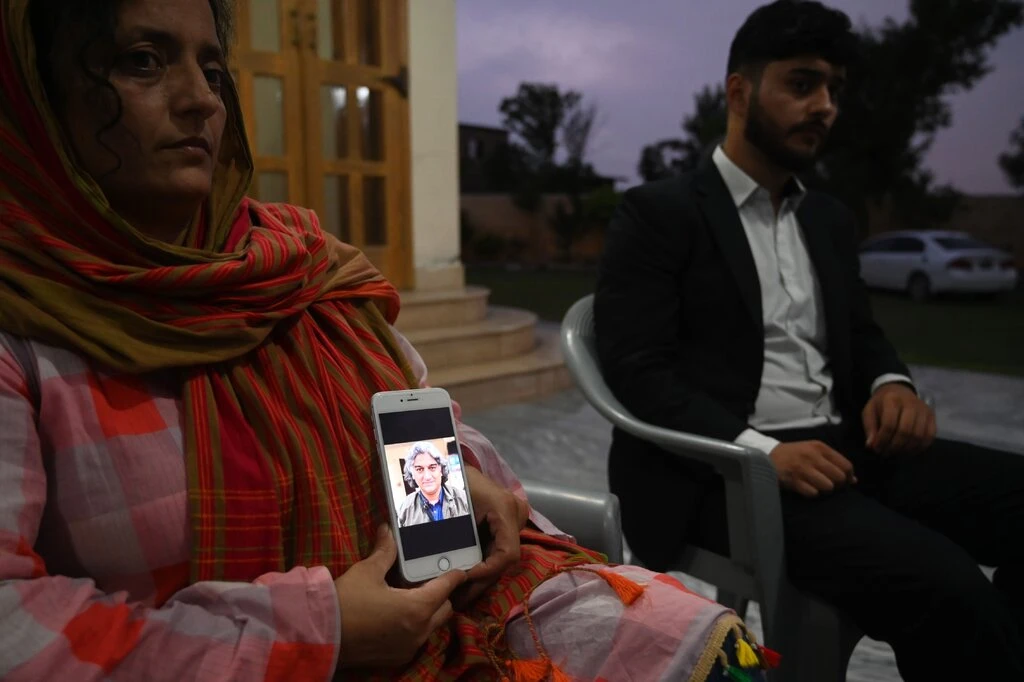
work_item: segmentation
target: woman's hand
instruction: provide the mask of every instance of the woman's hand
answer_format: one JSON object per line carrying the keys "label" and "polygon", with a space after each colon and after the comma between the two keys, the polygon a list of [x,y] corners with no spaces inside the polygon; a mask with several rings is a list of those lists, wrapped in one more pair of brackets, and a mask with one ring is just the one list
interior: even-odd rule
{"label": "woman's hand", "polygon": [[453,570],[417,587],[409,589],[393,588],[386,584],[385,577],[397,557],[397,548],[390,530],[385,524],[378,531],[377,543],[371,555],[353,566],[335,581],[341,616],[340,667],[398,666],[410,662],[431,633],[446,622],[453,612],[450,596],[453,590],[466,581],[466,572]]}
{"label": "woman's hand", "polygon": [[490,544],[484,547],[485,555],[484,561],[469,570],[467,574],[469,581],[456,599],[459,606],[469,604],[500,578],[503,573],[517,563],[520,558],[519,531],[526,526],[530,513],[530,508],[528,504],[491,480],[474,467],[466,465],[465,470],[477,523],[486,522],[492,537]]}

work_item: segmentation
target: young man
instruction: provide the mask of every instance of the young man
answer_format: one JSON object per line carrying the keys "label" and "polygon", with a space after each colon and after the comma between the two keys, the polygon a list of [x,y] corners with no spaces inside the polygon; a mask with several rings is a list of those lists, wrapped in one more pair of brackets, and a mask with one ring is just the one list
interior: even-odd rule
{"label": "young man", "polygon": [[[780,482],[789,578],[797,587],[836,605],[872,637],[893,645],[901,674],[906,680],[1024,678],[1024,569],[1024,457],[935,438],[935,417],[916,393],[908,370],[873,319],[858,267],[854,218],[838,201],[804,188],[795,175],[813,165],[839,112],[837,103],[856,45],[847,16],[815,2],[780,0],[755,11],[736,35],[730,53],[727,78],[728,130],[725,142],[696,172],[630,189],[611,224],[595,301],[598,348],[605,378],[621,401],[639,418],[657,425],[735,442],[763,451],[775,466]],[[685,541],[728,553],[722,480],[706,467],[688,465],[617,431],[608,464],[611,487],[622,499],[627,539],[640,558],[653,567],[665,567]],[[993,587],[977,564],[998,566]],[[678,522],[678,535],[664,533],[668,521]]]}

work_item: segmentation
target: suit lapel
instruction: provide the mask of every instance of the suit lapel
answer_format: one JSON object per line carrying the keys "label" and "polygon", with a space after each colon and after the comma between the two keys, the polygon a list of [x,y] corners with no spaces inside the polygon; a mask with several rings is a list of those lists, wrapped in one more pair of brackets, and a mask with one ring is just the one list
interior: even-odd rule
{"label": "suit lapel", "polygon": [[831,322],[827,311],[836,309],[834,305],[841,293],[842,284],[839,271],[840,263],[833,246],[833,241],[829,234],[828,216],[812,193],[804,198],[797,212],[797,218],[822,295],[822,308],[825,312],[827,322]]}
{"label": "suit lapel", "polygon": [[842,257],[836,250],[836,244],[830,232],[834,227],[835,214],[811,192],[805,199],[796,213],[821,294],[821,309],[824,316],[827,339],[827,355],[836,383],[836,391],[839,396],[848,395],[847,381],[851,370],[849,351],[850,338],[849,307]]}
{"label": "suit lapel", "polygon": [[702,164],[696,185],[701,209],[709,223],[713,235],[737,283],[741,297],[757,328],[763,330],[763,315],[760,286],[752,252],[735,203],[713,161],[709,159]]}

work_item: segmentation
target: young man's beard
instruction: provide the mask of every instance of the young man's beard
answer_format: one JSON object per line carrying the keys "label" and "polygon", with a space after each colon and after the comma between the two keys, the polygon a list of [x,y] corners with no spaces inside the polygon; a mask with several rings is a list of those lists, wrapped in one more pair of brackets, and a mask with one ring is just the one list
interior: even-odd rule
{"label": "young man's beard", "polygon": [[759,102],[756,88],[752,95],[751,103],[744,133],[747,140],[771,162],[780,168],[793,173],[803,172],[814,165],[818,157],[818,153],[814,152],[806,154],[798,152],[786,146],[785,140],[793,131],[784,131],[769,118]]}

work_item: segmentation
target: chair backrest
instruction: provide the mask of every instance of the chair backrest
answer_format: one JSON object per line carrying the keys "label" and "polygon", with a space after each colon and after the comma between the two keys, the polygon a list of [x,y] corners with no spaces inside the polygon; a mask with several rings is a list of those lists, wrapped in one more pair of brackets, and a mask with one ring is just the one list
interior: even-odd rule
{"label": "chair backrest", "polygon": [[573,304],[563,319],[561,330],[561,345],[567,369],[588,402],[613,424],[618,425],[636,420],[615,397],[603,379],[597,356],[593,308],[594,295],[588,295]]}
{"label": "chair backrest", "polygon": [[628,411],[614,395],[602,376],[597,353],[593,306],[594,295],[589,295],[582,298],[570,307],[563,320],[561,328],[561,346],[566,366],[575,383],[589,403],[604,417],[618,428],[636,437],[658,445],[666,450],[676,452],[683,448],[689,457],[703,461],[714,461],[717,466],[722,466],[721,457],[733,460],[745,457],[764,459],[761,454],[740,446],[689,433],[669,430],[643,422]]}

